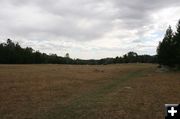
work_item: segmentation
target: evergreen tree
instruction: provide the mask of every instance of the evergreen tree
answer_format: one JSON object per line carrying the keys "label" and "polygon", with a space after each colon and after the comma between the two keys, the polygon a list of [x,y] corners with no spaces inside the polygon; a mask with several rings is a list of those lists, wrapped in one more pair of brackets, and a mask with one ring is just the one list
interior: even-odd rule
{"label": "evergreen tree", "polygon": [[180,19],[177,25],[177,30],[176,31],[173,39],[174,43],[174,52],[176,53],[175,58],[175,63],[180,66]]}
{"label": "evergreen tree", "polygon": [[174,49],[173,36],[173,32],[171,28],[171,26],[169,26],[169,27],[166,31],[166,33],[162,42],[160,42],[158,47],[157,50],[158,58],[158,62],[163,65],[173,66],[175,59],[174,61],[175,55]]}

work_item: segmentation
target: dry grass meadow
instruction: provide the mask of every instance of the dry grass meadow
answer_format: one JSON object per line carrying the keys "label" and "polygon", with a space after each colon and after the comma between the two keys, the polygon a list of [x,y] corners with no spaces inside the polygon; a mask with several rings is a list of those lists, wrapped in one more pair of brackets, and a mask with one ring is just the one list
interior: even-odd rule
{"label": "dry grass meadow", "polygon": [[149,64],[129,64],[107,65],[95,65],[91,66],[87,65],[54,65],[49,64],[45,65],[0,65],[0,119],[164,119],[164,103],[180,103],[180,72],[158,72],[157,65]]}

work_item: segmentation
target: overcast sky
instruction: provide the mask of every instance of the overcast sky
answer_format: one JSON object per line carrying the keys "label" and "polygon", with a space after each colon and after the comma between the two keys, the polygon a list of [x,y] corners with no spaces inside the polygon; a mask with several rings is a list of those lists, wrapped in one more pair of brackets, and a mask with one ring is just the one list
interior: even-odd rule
{"label": "overcast sky", "polygon": [[85,59],[121,56],[129,51],[134,51],[140,54],[149,54],[154,55],[159,41],[163,38],[166,29],[170,24],[174,29],[180,16],[180,0],[0,0],[0,42],[4,42],[8,38],[12,39],[13,41],[18,42],[24,47],[29,46],[36,50],[47,53],[55,53],[63,57],[67,51],[72,58],[81,58]]}

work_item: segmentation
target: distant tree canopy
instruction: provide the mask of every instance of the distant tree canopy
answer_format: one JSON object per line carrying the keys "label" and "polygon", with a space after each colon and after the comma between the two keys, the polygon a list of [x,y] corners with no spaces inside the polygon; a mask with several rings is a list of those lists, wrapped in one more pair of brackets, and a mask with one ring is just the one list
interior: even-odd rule
{"label": "distant tree canopy", "polygon": [[166,65],[172,67],[180,66],[180,19],[177,25],[177,29],[175,33],[173,31],[171,28],[171,26],[169,26],[162,41],[163,42],[160,42],[158,47],[157,50],[158,63],[161,65]]}
{"label": "distant tree canopy", "polygon": [[69,53],[66,53],[65,56],[66,58],[70,58]]}
{"label": "distant tree canopy", "polygon": [[143,63],[156,63],[156,56],[144,55],[138,55],[138,54],[134,52],[130,52],[126,54],[122,57],[110,58],[106,58],[98,60],[92,60],[94,59],[89,60],[75,59],[70,58],[69,53],[66,53],[64,58],[56,55],[57,54],[53,54],[47,55],[46,53],[42,53],[38,51],[36,51],[29,47],[23,48],[18,44],[20,43],[15,43],[11,40],[9,39],[8,38],[6,43],[1,43],[0,46],[0,64],[45,64],[49,63],[56,64],[88,64],[92,65],[99,64],[107,64],[126,63],[138,63],[136,62]]}
{"label": "distant tree canopy", "polygon": [[8,38],[6,43],[1,43],[0,46],[0,63],[3,64],[33,64],[50,63],[64,63],[66,59],[62,57],[58,57],[56,54],[52,54],[48,55],[44,53],[40,53],[39,51],[35,51],[31,48],[29,47],[23,48],[17,43],[11,42],[13,41],[9,39]]}

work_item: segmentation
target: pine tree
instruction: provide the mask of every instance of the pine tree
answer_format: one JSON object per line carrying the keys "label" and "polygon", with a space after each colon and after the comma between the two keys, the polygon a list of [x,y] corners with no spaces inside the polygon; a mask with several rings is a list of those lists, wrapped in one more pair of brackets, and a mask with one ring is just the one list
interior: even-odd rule
{"label": "pine tree", "polygon": [[175,57],[175,63],[180,66],[180,19],[177,25],[177,30],[176,31],[173,39],[175,47],[175,50],[174,50],[176,54]]}
{"label": "pine tree", "polygon": [[159,63],[163,65],[173,66],[174,62],[174,53],[173,48],[174,50],[173,41],[173,32],[171,28],[171,26],[169,26],[169,27],[166,31],[166,33],[162,42],[160,42],[157,50],[158,58]]}

